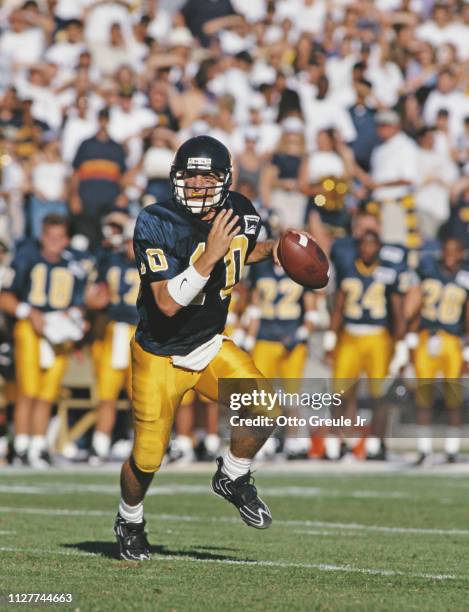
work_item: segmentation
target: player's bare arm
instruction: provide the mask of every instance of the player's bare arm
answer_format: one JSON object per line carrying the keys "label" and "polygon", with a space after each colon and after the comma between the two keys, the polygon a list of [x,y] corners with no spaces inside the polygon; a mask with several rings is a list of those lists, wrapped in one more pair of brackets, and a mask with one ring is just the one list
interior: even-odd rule
{"label": "player's bare arm", "polygon": [[411,322],[418,317],[422,303],[423,296],[421,286],[417,284],[410,287],[406,293],[404,300],[404,316],[406,321]]}
{"label": "player's bare arm", "polygon": [[[261,262],[266,260],[272,258],[275,264],[280,266],[281,264],[278,255],[278,247],[281,239],[277,240],[271,240],[258,242],[253,250],[248,257],[246,261],[248,265]],[[301,232],[293,228],[289,228],[283,233],[285,234],[292,232],[298,235],[304,235],[313,240],[315,239],[307,232]]]}
{"label": "player's bare arm", "polygon": [[395,293],[393,293],[390,298],[391,304],[394,338],[398,341],[403,339],[405,335],[406,329],[406,321],[404,315],[404,306],[405,296]]}
{"label": "player's bare arm", "polygon": [[276,265],[280,265],[277,255],[278,241],[267,240],[269,241],[258,242],[253,250],[248,257],[246,261],[247,264],[252,264],[261,262],[271,258],[273,259]]}
{"label": "player's bare arm", "polygon": [[332,353],[336,345],[339,332],[342,326],[343,318],[343,314],[345,303],[345,294],[343,290],[339,288],[336,292],[333,309],[331,315],[330,329],[325,332],[323,341],[324,355],[324,360],[328,363],[332,363]]}

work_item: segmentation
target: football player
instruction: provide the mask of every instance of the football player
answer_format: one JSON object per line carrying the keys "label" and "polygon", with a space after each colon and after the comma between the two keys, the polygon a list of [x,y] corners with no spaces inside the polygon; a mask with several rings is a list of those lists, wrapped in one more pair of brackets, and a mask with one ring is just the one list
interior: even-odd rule
{"label": "football player", "polygon": [[435,389],[429,380],[442,376],[445,381],[444,389],[445,403],[449,417],[449,426],[448,435],[445,441],[445,451],[449,462],[455,461],[460,445],[461,406],[462,402],[461,388],[459,380],[462,373],[464,362],[469,362],[469,340],[467,336],[469,328],[469,271],[464,265],[464,244],[459,238],[447,237],[443,242],[441,259],[430,255],[422,258],[416,271],[421,283],[414,287],[408,299],[413,303],[409,315],[412,320],[410,329],[419,330],[406,336],[407,342],[412,349],[416,376],[420,381],[417,387],[416,399],[420,429],[418,444],[419,457],[416,464],[423,464],[432,453],[432,440],[430,435],[431,409],[434,402]]}
{"label": "football player", "polygon": [[[92,347],[93,360],[95,366],[98,400],[97,419],[91,445],[90,462],[97,465],[107,459],[110,451],[111,438],[116,416],[116,404],[123,387],[131,399],[131,382],[130,341],[135,332],[138,319],[136,304],[140,282],[133,249],[133,233],[135,222],[128,219],[123,234],[123,244],[113,249],[106,249],[98,259],[96,284],[87,290],[87,305],[92,308],[106,308],[107,322],[102,339],[95,340]],[[100,285],[104,285],[107,290],[102,293]]]}
{"label": "football player", "polygon": [[12,263],[9,273],[5,275],[0,300],[0,309],[16,319],[13,333],[17,395],[14,416],[14,452],[19,461],[37,467],[47,467],[51,461],[45,437],[50,418],[51,406],[58,396],[72,343],[81,339],[84,332],[82,310],[86,273],[80,264],[67,249],[69,240],[67,219],[58,215],[50,214],[44,218],[40,245],[33,242],[26,244],[19,249]]}
{"label": "football player", "polygon": [[[249,308],[249,324],[244,344],[246,350],[252,350],[252,356],[256,366],[267,379],[295,379],[289,383],[284,381],[284,391],[292,393],[299,392],[298,382],[303,376],[307,355],[307,339],[313,331],[318,316],[314,294],[289,278],[282,267],[277,265],[270,259],[250,268],[251,304]],[[309,438],[301,438],[298,430],[292,427],[288,430],[284,446],[284,453],[288,459],[307,458],[310,443]],[[297,407],[292,406],[289,413],[293,416],[297,416]]]}
{"label": "football player", "polygon": [[[404,250],[397,247],[382,245],[378,233],[367,229],[355,244],[351,243],[348,249],[342,248],[334,261],[337,287],[331,319],[331,329],[324,334],[324,348],[327,359],[333,363],[333,378],[357,380],[363,372],[368,376],[371,397],[379,398],[383,393],[382,380],[387,376],[393,354],[394,340],[397,355],[407,348],[403,340],[405,325],[403,315],[403,296],[407,288],[408,276]],[[383,427],[383,413],[375,411],[373,419],[374,430],[371,437],[367,439],[368,458],[384,458]],[[347,396],[346,415],[354,419],[356,408],[352,386]],[[337,439],[329,439],[329,458],[338,458],[340,451]],[[393,329],[392,336],[390,332],[391,321]]]}
{"label": "football player", "polygon": [[[241,277],[244,265],[274,258],[277,263],[277,241],[257,241],[261,221],[250,201],[236,192],[229,191],[232,178],[231,154],[223,144],[207,135],[188,139],[177,151],[170,172],[173,195],[170,200],[144,208],[138,216],[134,237],[134,248],[141,281],[138,303],[139,322],[132,346],[132,395],[135,435],[132,456],[123,465],[121,475],[121,500],[115,526],[121,558],[143,560],[150,558],[150,549],[144,529],[143,499],[155,473],[159,468],[169,440],[175,412],[184,394],[192,388],[214,401],[218,401],[218,378],[242,378],[247,389],[254,390],[262,376],[249,355],[223,336],[232,289]],[[261,529],[269,527],[272,521],[268,507],[258,496],[251,477],[251,462],[274,428],[261,427],[256,434],[243,425],[233,428],[230,447],[225,456],[217,459],[218,468],[212,480],[212,491],[236,506],[245,524]],[[278,416],[277,405],[267,416]],[[261,406],[256,415],[266,416]]]}

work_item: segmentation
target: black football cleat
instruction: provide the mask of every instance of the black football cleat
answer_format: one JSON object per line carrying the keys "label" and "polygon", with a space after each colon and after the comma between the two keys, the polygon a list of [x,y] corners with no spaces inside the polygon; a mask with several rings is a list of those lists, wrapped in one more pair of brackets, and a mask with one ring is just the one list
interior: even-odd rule
{"label": "black football cleat", "polygon": [[114,526],[114,532],[116,536],[119,547],[119,558],[124,560],[141,561],[150,560],[150,545],[147,539],[147,535],[145,531],[145,521],[138,523],[131,523],[124,520],[119,513],[117,514]]}
{"label": "black football cleat", "polygon": [[214,493],[232,503],[238,510],[243,521],[249,526],[259,529],[267,529],[272,523],[272,518],[270,510],[264,502],[258,497],[256,488],[250,471],[246,474],[232,481],[222,470],[223,462],[222,456],[217,458],[218,469],[212,479],[211,487]]}

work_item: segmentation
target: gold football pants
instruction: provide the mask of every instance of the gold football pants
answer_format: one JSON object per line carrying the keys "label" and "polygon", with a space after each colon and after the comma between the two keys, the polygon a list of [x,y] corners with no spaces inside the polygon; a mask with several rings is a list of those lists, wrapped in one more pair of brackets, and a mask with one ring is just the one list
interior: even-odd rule
{"label": "gold football pants", "polygon": [[173,366],[170,357],[155,355],[146,351],[133,339],[131,343],[132,361],[132,397],[135,434],[133,452],[134,462],[140,471],[151,473],[159,469],[170,438],[176,410],[186,392],[193,389],[212,401],[218,401],[218,380],[222,378],[263,379],[262,375],[255,366],[250,356],[229,340],[224,341],[219,352],[203,371],[193,371]]}
{"label": "gold football pants", "polygon": [[54,363],[48,368],[41,368],[40,361],[40,337],[34,330],[29,320],[25,319],[17,322],[14,328],[14,352],[17,392],[18,395],[50,402],[54,402],[60,393],[61,385],[67,364],[67,352],[61,352],[56,349]]}

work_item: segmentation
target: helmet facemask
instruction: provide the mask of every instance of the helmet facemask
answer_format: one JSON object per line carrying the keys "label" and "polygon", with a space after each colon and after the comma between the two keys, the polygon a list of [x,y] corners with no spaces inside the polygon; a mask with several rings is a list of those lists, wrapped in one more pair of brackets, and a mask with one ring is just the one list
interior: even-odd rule
{"label": "helmet facemask", "polygon": [[[220,172],[213,170],[200,169],[182,170],[173,169],[170,175],[174,196],[177,202],[182,205],[193,214],[200,217],[204,215],[212,209],[217,208],[221,208],[225,202],[228,195],[228,191],[232,181],[232,175],[231,170]],[[200,187],[186,184],[193,177],[198,175],[206,175],[214,178],[213,184]]]}

